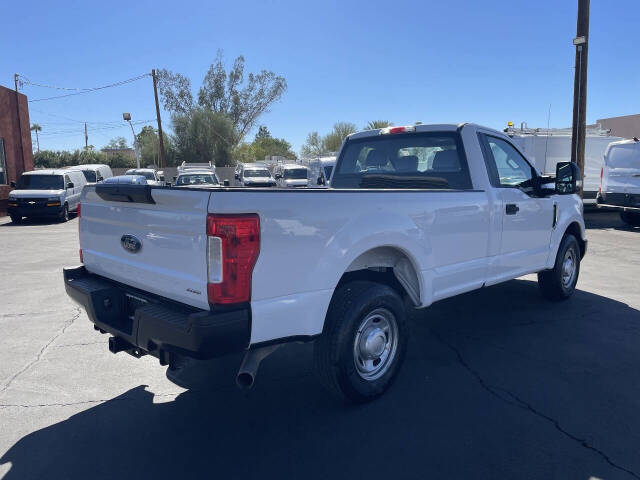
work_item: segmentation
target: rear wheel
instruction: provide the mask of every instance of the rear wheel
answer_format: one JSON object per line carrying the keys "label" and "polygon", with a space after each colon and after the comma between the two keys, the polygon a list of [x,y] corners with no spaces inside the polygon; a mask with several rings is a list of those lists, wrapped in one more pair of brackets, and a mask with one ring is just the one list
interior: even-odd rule
{"label": "rear wheel", "polygon": [[565,234],[558,250],[555,264],[553,269],[544,271],[538,273],[538,283],[543,296],[551,300],[561,300],[569,298],[573,294],[578,279],[580,267],[580,248],[577,239],[571,234]]}
{"label": "rear wheel", "polygon": [[10,215],[10,216],[12,223],[17,224],[22,222],[22,216],[18,215]]}
{"label": "rear wheel", "polygon": [[622,211],[624,212],[620,212],[620,217],[622,221],[628,225],[633,226],[640,226],[640,215],[639,213]]}
{"label": "rear wheel", "polygon": [[344,285],[335,293],[330,306],[323,334],[316,342],[314,349],[314,362],[317,373],[324,386],[332,393],[345,400],[358,403],[370,401],[385,392],[392,382],[400,368],[406,352],[409,330],[402,299],[398,293],[387,285],[366,281],[355,281]]}

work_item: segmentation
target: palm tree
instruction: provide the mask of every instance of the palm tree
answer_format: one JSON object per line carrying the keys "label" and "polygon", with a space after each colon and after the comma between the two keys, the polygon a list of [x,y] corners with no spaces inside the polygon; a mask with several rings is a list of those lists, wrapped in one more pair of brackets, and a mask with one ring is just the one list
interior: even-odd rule
{"label": "palm tree", "polygon": [[364,128],[366,130],[372,130],[384,128],[388,127],[393,125],[393,123],[389,121],[385,120],[372,120],[374,121],[369,121]]}
{"label": "palm tree", "polygon": [[42,128],[39,124],[35,123],[31,125],[31,131],[35,131],[36,135],[37,145],[37,151],[39,154],[39,141],[38,132],[42,130]]}

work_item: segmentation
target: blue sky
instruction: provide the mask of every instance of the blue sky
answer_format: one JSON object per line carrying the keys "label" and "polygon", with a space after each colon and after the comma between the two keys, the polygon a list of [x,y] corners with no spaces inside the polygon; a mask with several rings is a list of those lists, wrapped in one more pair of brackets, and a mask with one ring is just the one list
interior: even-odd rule
{"label": "blue sky", "polygon": [[[196,90],[219,49],[223,49],[229,65],[240,53],[246,57],[247,72],[269,69],[287,78],[289,88],[285,95],[259,122],[268,126],[273,135],[287,139],[297,152],[310,131],[328,132],[336,121],[352,121],[360,128],[370,119],[388,119],[397,124],[471,121],[502,129],[508,121],[527,121],[530,126],[546,126],[548,110],[551,103],[551,127],[569,126],[571,121],[575,27],[577,0],[444,1],[360,2],[210,1],[10,2],[4,6],[1,42],[0,84],[13,88],[13,73],[20,73],[34,82],[73,88],[96,87],[139,75],[155,68],[166,68],[189,76]],[[638,59],[640,4],[637,0],[593,1],[591,8],[587,122],[610,116],[640,113],[640,63]],[[73,149],[83,146],[83,121],[89,122],[89,143],[101,148],[112,137],[123,135],[131,143],[131,132],[121,119],[122,111],[131,111],[134,121],[156,118],[150,77],[128,85],[79,96],[30,103],[31,121],[42,124],[41,149]],[[23,92],[33,100],[65,92],[25,85]],[[162,112],[165,125],[170,126],[169,114]]]}

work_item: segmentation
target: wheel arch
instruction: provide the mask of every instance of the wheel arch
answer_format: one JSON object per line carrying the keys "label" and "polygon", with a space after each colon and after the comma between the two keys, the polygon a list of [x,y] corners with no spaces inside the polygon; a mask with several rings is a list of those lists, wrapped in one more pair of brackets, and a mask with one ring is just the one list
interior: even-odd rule
{"label": "wheel arch", "polygon": [[336,290],[346,282],[354,280],[370,280],[389,285],[402,295],[406,295],[416,307],[422,303],[422,281],[415,261],[405,250],[397,246],[382,246],[369,249],[356,257],[349,265],[343,273],[337,285]]}
{"label": "wheel arch", "polygon": [[582,229],[577,221],[572,221],[567,227],[563,235],[563,239],[567,234],[572,234],[578,242],[580,249],[580,258],[582,259],[586,252],[586,242],[583,238],[582,233]]}

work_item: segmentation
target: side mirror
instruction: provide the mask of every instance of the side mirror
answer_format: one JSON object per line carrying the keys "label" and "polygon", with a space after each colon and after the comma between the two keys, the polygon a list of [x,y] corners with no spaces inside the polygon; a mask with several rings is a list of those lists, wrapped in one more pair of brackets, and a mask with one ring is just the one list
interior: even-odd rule
{"label": "side mirror", "polygon": [[16,183],[15,181],[11,181],[10,184],[10,185],[12,188],[16,188]]}
{"label": "side mirror", "polygon": [[281,173],[277,173],[274,175],[275,179],[280,179],[282,178],[282,174]]}
{"label": "side mirror", "polygon": [[175,182],[177,180],[177,176],[173,176],[173,181]]}
{"label": "side mirror", "polygon": [[228,179],[224,179],[223,184],[226,187],[230,186],[230,181]]}
{"label": "side mirror", "polygon": [[571,194],[578,193],[582,186],[581,173],[576,163],[570,162],[559,162],[556,167],[555,190],[557,194]]}
{"label": "side mirror", "polygon": [[73,182],[69,182],[67,185],[67,189],[73,189],[75,186]]}
{"label": "side mirror", "polygon": [[235,173],[234,177],[236,178],[234,179],[239,179],[239,174],[237,173]]}
{"label": "side mirror", "polygon": [[164,175],[159,175],[159,179],[161,182],[165,182],[165,178]]}

